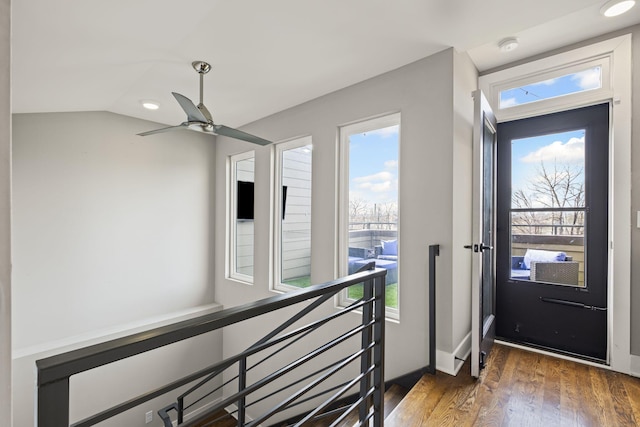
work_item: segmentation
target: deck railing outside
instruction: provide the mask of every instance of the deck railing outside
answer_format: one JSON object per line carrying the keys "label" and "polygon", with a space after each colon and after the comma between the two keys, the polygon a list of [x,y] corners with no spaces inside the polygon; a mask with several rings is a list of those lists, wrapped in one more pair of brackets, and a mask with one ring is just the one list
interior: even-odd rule
{"label": "deck railing outside", "polygon": [[[179,426],[193,426],[223,409],[230,411],[239,426],[268,425],[268,421],[278,413],[280,418],[303,414],[291,424],[301,425],[313,419],[329,416],[336,425],[357,411],[360,425],[383,426],[384,360],[385,269],[375,269],[372,262],[362,271],[344,278],[147,331],[37,361],[38,383],[37,421],[39,427],[69,427],[69,381],[71,376],[173,343],[192,338],[205,333],[249,321],[279,310],[287,310],[282,318],[289,318],[243,351],[209,367],[72,424],[76,427],[92,426],[157,397],[162,396],[186,385],[193,385],[188,391],[180,394],[175,402],[158,411],[167,426],[172,426],[172,415]],[[342,290],[357,283],[364,283],[364,296],[347,308],[324,316],[316,315],[319,307],[328,304],[333,308],[333,297]],[[186,419],[187,410],[200,404],[211,394],[222,396],[207,407],[207,411],[191,419]],[[359,313],[359,320],[355,321],[352,311]],[[337,321],[347,315],[352,321]],[[348,402],[347,406],[338,406],[337,402]],[[289,312],[295,304],[296,314]],[[344,331],[344,324],[351,325]],[[318,336],[326,337],[318,342]]]}

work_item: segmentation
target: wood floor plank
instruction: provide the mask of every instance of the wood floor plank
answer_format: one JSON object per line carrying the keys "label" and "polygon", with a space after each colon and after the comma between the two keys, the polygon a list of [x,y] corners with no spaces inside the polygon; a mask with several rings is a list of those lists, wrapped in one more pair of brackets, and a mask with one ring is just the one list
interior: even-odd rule
{"label": "wood floor plank", "polygon": [[633,413],[636,425],[640,425],[640,381],[634,381],[637,379],[625,375],[623,377],[624,383],[624,387],[628,397],[629,401],[629,410]]}
{"label": "wood floor plank", "polygon": [[630,400],[625,388],[625,375],[615,372],[609,371],[604,373],[604,379],[607,383],[611,405],[611,415],[607,418],[611,419],[614,425],[638,425],[633,411],[629,411]]}
{"label": "wood floor plank", "polygon": [[473,380],[470,376],[469,361],[465,362],[460,373],[455,377],[439,372],[435,375],[426,374],[389,416],[385,421],[385,427],[460,426],[478,427],[513,426],[550,427],[557,426],[577,427],[588,426],[640,426],[640,379],[617,373],[604,369],[497,344],[488,359],[486,369],[482,371],[479,380]]}
{"label": "wood floor plank", "polygon": [[[511,395],[512,386],[516,372],[516,362],[519,356],[519,350],[504,346],[495,346],[487,363],[485,382],[481,385],[485,387],[478,401],[479,405],[477,417],[472,421],[471,425],[478,426],[485,426],[490,427],[503,425],[505,417],[505,410]],[[496,359],[491,358],[496,354]]]}
{"label": "wood floor plank", "polygon": [[435,376],[426,375],[414,386],[400,403],[385,420],[385,426],[390,426],[394,425],[399,426],[424,425],[422,420],[429,417],[440,400],[447,393],[447,374],[439,372]]}
{"label": "wood floor plank", "polygon": [[540,371],[539,374],[543,376],[543,390],[542,413],[541,420],[542,424],[550,426],[560,425],[561,419],[561,363],[560,359],[554,358],[546,358],[546,364],[537,365]]}

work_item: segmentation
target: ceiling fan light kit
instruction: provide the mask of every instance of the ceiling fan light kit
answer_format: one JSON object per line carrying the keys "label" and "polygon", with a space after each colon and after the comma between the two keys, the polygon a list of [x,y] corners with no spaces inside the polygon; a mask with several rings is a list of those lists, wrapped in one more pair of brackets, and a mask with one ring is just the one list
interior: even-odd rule
{"label": "ceiling fan light kit", "polygon": [[245,141],[260,145],[267,145],[272,143],[270,141],[242,131],[219,124],[215,124],[209,111],[203,103],[203,83],[204,75],[210,71],[211,67],[207,62],[201,61],[193,61],[192,66],[200,77],[200,89],[199,94],[200,98],[197,106],[188,98],[176,92],[172,92],[172,94],[187,115],[187,120],[176,126],[170,126],[137,134],[141,136],[146,136],[169,131],[184,129],[191,127],[200,127],[202,131]]}

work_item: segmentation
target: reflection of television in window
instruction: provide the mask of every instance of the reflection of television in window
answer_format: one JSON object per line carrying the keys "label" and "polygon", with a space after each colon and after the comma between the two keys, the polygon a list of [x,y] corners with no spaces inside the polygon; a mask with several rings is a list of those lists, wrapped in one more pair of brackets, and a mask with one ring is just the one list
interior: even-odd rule
{"label": "reflection of television in window", "polygon": [[254,220],[254,182],[237,181],[237,219]]}
{"label": "reflection of television in window", "polygon": [[287,195],[287,186],[283,186],[282,189],[282,220],[286,219],[285,218],[286,201]]}
{"label": "reflection of television in window", "polygon": [[[254,220],[254,182],[237,181],[237,219],[248,220]],[[287,192],[287,186],[283,186],[282,195],[282,218],[284,221],[285,215]]]}

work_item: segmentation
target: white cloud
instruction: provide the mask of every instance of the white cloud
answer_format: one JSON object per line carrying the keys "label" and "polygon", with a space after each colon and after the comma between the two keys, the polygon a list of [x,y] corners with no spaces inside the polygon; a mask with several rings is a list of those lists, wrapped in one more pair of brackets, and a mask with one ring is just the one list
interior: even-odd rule
{"label": "white cloud", "polygon": [[391,181],[385,181],[376,183],[370,182],[364,182],[358,185],[358,189],[371,191],[375,193],[379,193],[388,192],[392,190],[392,185]]}
{"label": "white cloud", "polygon": [[350,191],[352,195],[358,194],[363,199],[373,203],[383,203],[395,200],[397,197],[397,178],[396,174],[386,171],[382,171],[375,174],[354,178],[352,181],[353,185]]}
{"label": "white cloud", "polygon": [[386,169],[391,169],[389,170],[397,169],[398,167],[398,162],[399,161],[395,160],[384,161],[384,165]]}
{"label": "white cloud", "polygon": [[379,181],[388,181],[393,179],[393,174],[387,171],[384,171],[371,175],[361,177],[357,177],[352,180],[357,183],[361,183]]}
{"label": "white cloud", "polygon": [[599,67],[598,67],[576,73],[570,79],[574,81],[578,79],[578,84],[581,89],[585,90],[596,89],[601,87],[601,71]]}
{"label": "white cloud", "polygon": [[519,105],[519,103],[514,96],[513,98],[501,99],[500,102],[500,108],[507,108]]}
{"label": "white cloud", "polygon": [[543,161],[552,161],[567,162],[584,161],[584,136],[579,138],[572,138],[564,144],[562,141],[556,141],[524,156],[520,160],[525,163],[539,163]]}
{"label": "white cloud", "polygon": [[531,86],[542,85],[546,86],[550,86],[556,83],[558,79],[559,78],[551,78],[553,79],[548,79],[543,81],[532,84],[531,85]]}
{"label": "white cloud", "polygon": [[366,135],[376,135],[385,138],[386,138],[399,135],[399,125],[395,125],[389,127],[378,129],[363,133]]}

